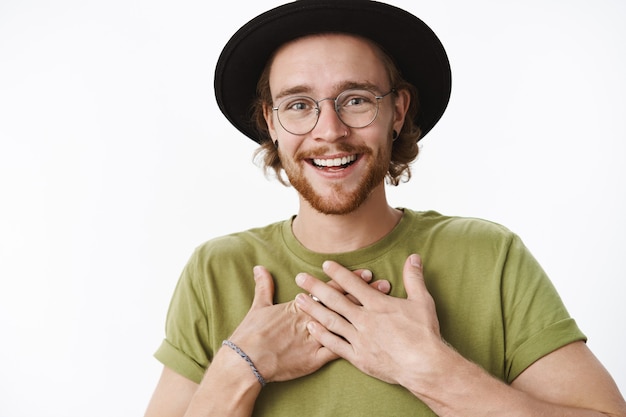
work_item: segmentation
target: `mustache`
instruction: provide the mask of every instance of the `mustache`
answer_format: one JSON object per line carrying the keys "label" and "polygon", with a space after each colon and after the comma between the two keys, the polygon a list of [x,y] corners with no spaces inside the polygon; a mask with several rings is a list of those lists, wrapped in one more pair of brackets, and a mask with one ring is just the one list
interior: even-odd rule
{"label": "mustache", "polygon": [[298,151],[294,156],[294,159],[298,161],[304,160],[308,160],[325,155],[338,153],[371,155],[373,153],[372,149],[364,145],[356,145],[345,143],[338,143],[337,145],[331,148],[330,146],[322,146],[317,148]]}

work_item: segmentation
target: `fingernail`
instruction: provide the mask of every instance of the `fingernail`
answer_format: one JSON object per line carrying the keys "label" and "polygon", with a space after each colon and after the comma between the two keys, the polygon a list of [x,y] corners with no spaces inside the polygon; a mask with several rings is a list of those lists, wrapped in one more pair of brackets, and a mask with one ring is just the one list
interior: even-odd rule
{"label": "fingernail", "polygon": [[297,293],[295,300],[298,305],[304,305],[306,296],[304,294],[300,293],[298,295]]}
{"label": "fingernail", "polygon": [[386,293],[387,293],[390,291],[391,287],[389,282],[387,281],[381,281],[378,285],[379,292],[380,291]]}
{"label": "fingernail", "polygon": [[298,285],[299,285],[303,284],[304,280],[305,280],[304,273],[300,273],[296,275],[295,280]]}
{"label": "fingernail", "polygon": [[261,267],[257,265],[253,267],[253,271],[254,279],[256,280],[261,274]]}
{"label": "fingernail", "polygon": [[421,268],[422,266],[421,261],[419,256],[415,254],[412,254],[410,257],[410,261],[411,265],[417,268]]}
{"label": "fingernail", "polygon": [[372,280],[373,276],[373,273],[369,270],[363,270],[361,273],[361,277],[364,281],[368,282]]}

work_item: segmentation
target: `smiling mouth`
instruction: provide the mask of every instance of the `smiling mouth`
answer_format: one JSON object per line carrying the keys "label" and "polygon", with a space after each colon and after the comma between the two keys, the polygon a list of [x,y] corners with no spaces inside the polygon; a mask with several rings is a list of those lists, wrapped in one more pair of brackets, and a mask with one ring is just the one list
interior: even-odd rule
{"label": "smiling mouth", "polygon": [[313,166],[319,169],[342,169],[346,168],[354,163],[359,157],[355,154],[338,158],[315,158],[310,160]]}

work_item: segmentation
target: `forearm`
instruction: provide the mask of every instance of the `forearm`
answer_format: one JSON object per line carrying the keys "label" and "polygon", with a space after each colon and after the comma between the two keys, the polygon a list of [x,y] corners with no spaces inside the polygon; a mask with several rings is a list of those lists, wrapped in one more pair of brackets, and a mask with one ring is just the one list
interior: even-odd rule
{"label": "forearm", "polygon": [[445,417],[501,416],[514,417],[540,417],[544,416],[565,417],[605,417],[612,415],[577,407],[575,398],[571,398],[571,403],[567,405],[550,403],[530,394],[517,389],[492,376],[476,364],[472,363],[450,348],[449,349],[442,357],[440,365],[434,368],[429,378],[413,379],[409,377],[401,383],[432,409],[438,416]]}
{"label": "forearm", "polygon": [[222,347],[215,356],[185,413],[185,417],[203,417],[214,416],[237,417],[246,417],[251,415],[257,398],[261,390],[261,385],[246,362],[235,352],[227,347]]}

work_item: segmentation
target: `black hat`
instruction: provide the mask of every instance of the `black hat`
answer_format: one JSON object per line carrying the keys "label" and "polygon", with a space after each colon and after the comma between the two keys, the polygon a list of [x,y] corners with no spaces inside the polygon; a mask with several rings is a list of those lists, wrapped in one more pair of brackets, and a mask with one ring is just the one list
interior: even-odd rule
{"label": "black hat", "polygon": [[358,35],[373,40],[394,60],[404,78],[418,89],[420,109],[415,121],[422,131],[422,137],[431,130],[444,113],[449,100],[451,89],[451,72],[447,55],[439,39],[429,27],[417,17],[400,8],[374,1],[364,0],[300,0],[271,9],[249,21],[234,34],[223,49],[216,66],[214,85],[218,106],[229,121],[246,136],[259,143],[261,139],[252,119],[251,107],[256,97],[256,85],[268,61],[276,49],[287,42],[311,34],[327,32],[338,32]]}

